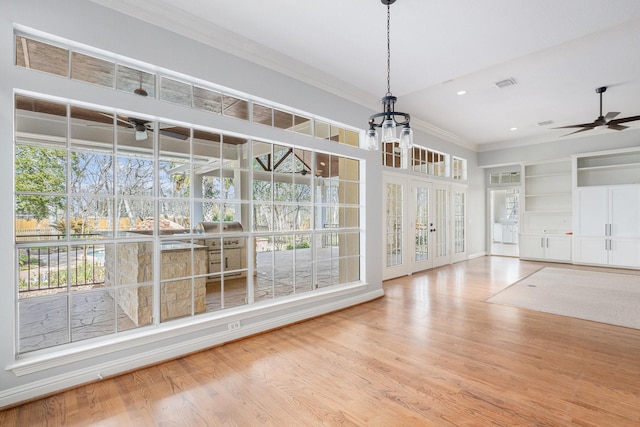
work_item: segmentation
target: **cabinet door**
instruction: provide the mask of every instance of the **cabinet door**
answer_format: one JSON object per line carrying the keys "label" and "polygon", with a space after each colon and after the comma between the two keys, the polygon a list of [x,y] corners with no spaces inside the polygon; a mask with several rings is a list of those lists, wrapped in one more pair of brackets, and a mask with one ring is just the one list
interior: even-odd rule
{"label": "cabinet door", "polygon": [[519,243],[519,253],[521,258],[538,259],[544,259],[544,237],[537,235],[521,235]]}
{"label": "cabinet door", "polygon": [[609,197],[610,201],[610,212],[611,236],[616,237],[640,237],[640,186],[634,186],[632,187],[611,188]]}
{"label": "cabinet door", "polygon": [[604,265],[608,264],[608,253],[609,255],[607,239],[602,238],[574,237],[574,253],[573,259],[575,263],[596,264]]}
{"label": "cabinet door", "polygon": [[640,268],[640,239],[611,239],[609,255],[609,264],[613,266],[632,267],[636,267]]}
{"label": "cabinet door", "polygon": [[576,191],[576,204],[575,209],[574,234],[582,236],[606,236],[605,229],[608,222],[608,188],[581,188]]}
{"label": "cabinet door", "polygon": [[545,241],[546,245],[545,250],[545,255],[546,259],[550,260],[559,261],[564,261],[571,262],[571,248],[572,242],[570,237],[560,236],[547,236]]}

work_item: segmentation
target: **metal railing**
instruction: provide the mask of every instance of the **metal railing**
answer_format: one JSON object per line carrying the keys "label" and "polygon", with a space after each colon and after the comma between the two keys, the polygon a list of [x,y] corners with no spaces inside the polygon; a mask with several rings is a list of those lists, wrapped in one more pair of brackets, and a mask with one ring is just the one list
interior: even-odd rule
{"label": "metal railing", "polygon": [[87,244],[75,246],[35,247],[20,248],[19,253],[19,293],[28,292],[103,284],[105,280],[105,270],[104,245]]}

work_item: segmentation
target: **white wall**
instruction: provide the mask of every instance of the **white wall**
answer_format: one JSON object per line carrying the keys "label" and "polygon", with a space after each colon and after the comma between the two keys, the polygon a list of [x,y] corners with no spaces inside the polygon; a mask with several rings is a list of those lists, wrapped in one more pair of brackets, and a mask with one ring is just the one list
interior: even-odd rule
{"label": "white wall", "polygon": [[[0,368],[0,407],[68,387],[179,355],[374,298],[381,295],[381,239],[376,238],[383,226],[380,209],[365,209],[367,240],[364,248],[366,285],[286,303],[279,303],[254,311],[240,310],[214,318],[171,322],[174,330],[168,331],[161,329],[117,338],[106,346],[87,346],[80,342],[54,354],[52,358],[26,356],[18,361],[15,356],[16,298],[12,200],[13,196],[13,90],[20,89],[153,115],[249,135],[266,135],[286,143],[364,159],[364,178],[367,188],[364,198],[367,206],[381,206],[381,177],[380,154],[310,138],[185,108],[156,100],[124,95],[116,91],[14,66],[13,27],[17,24],[215,83],[347,124],[364,128],[371,110],[246,61],[94,4],[85,0],[5,0],[0,3],[0,141],[0,175],[4,184],[0,187],[0,199],[4,201],[0,213],[0,219],[5,226],[0,228],[0,271],[4,272],[0,284]],[[484,175],[477,165],[476,153],[418,131],[414,137],[418,144],[465,158],[469,161],[469,210],[468,245],[470,254],[484,252]],[[227,322],[241,319],[243,328],[229,333]]]}
{"label": "white wall", "polygon": [[629,129],[622,131],[613,131],[608,130],[595,130],[592,135],[587,135],[580,137],[559,138],[555,141],[545,143],[485,151],[478,153],[478,164],[482,167],[489,167],[497,165],[506,165],[524,162],[539,162],[556,159],[567,158],[573,154],[585,153],[617,149],[636,147],[640,146],[640,129]]}

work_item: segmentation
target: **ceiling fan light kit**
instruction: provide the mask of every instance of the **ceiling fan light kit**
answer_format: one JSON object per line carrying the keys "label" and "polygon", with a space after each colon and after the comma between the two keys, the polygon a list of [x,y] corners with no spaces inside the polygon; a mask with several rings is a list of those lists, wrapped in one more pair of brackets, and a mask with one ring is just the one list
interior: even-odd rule
{"label": "ceiling fan light kit", "polygon": [[598,93],[600,98],[600,106],[599,115],[594,122],[558,127],[552,129],[561,129],[578,128],[578,130],[562,136],[566,136],[586,131],[592,130],[599,127],[606,127],[613,130],[621,131],[629,127],[621,124],[630,122],[640,120],[640,115],[617,119],[614,118],[621,113],[619,112],[609,112],[604,116],[602,112],[602,95],[607,89],[606,85],[602,87],[596,88],[596,93]]}
{"label": "ceiling fan light kit", "polygon": [[[410,126],[410,115],[406,113],[395,111],[395,103],[398,99],[390,92],[390,6],[397,0],[381,0],[382,4],[387,6],[387,93],[381,100],[383,107],[383,112],[374,114],[369,117],[369,128],[366,134],[366,147],[370,150],[378,150],[380,143],[380,136],[376,128],[381,128],[382,143],[398,143],[400,148],[407,149],[413,146],[413,132]],[[400,137],[397,136],[397,127],[401,127]]]}

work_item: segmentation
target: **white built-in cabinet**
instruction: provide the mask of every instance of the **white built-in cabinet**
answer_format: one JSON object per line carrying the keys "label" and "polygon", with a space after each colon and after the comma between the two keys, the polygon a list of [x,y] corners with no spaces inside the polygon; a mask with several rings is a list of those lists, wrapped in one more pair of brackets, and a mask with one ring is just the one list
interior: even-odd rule
{"label": "white built-in cabinet", "polygon": [[577,188],[575,197],[576,209],[575,219],[574,258],[575,263],[606,265],[621,267],[640,267],[640,183],[635,185],[588,187]]}
{"label": "white built-in cabinet", "polygon": [[640,149],[630,149],[580,155],[575,157],[576,185],[574,197],[574,219],[575,233],[573,246],[575,263],[603,265],[618,267],[640,268]]}
{"label": "white built-in cabinet", "polygon": [[524,165],[524,209],[522,213],[519,242],[519,249],[520,257],[524,259],[541,260],[557,262],[572,262],[572,244],[571,240],[572,224],[572,162],[568,160],[531,164]]}

